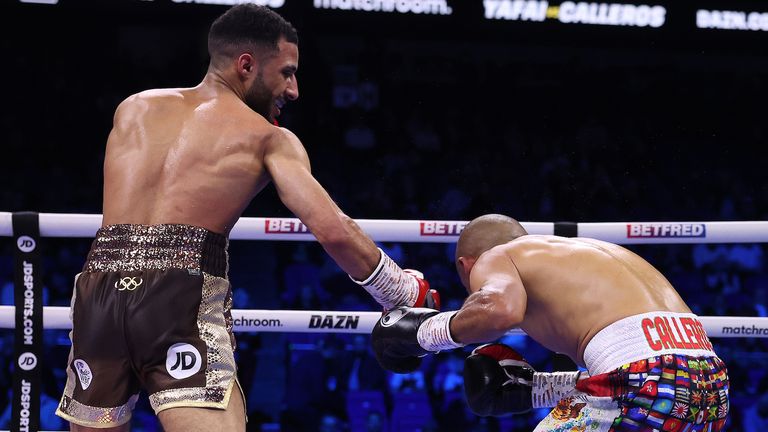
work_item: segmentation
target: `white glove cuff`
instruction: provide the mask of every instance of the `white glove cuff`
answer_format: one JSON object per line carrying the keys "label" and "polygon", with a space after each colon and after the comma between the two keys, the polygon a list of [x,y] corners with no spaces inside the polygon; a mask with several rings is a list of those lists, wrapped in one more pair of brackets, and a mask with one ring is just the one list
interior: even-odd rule
{"label": "white glove cuff", "polygon": [[462,347],[465,345],[457,342],[452,339],[450,331],[450,322],[453,317],[458,311],[450,311],[436,314],[426,319],[417,330],[417,340],[420,346],[424,349],[431,352],[437,352]]}
{"label": "white glove cuff", "polygon": [[555,407],[559,401],[573,392],[580,376],[581,371],[574,371],[571,372],[534,373],[532,389],[532,402],[533,408],[540,408]]}
{"label": "white glove cuff", "polygon": [[408,274],[389,257],[384,251],[379,248],[380,254],[380,260],[376,267],[369,277],[362,281],[358,281],[350,276],[353,281],[360,285],[380,304],[386,309],[392,309],[398,306],[410,306],[415,304],[419,293],[418,282],[414,276]]}

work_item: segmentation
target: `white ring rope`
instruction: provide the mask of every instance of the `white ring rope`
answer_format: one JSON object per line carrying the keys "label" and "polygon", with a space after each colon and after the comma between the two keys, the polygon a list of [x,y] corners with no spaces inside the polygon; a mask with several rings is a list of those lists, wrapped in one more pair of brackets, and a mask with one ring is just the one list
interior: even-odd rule
{"label": "white ring rope", "polygon": [[[242,332],[292,332],[315,333],[370,333],[377,321],[382,316],[380,312],[298,310],[252,310],[232,309],[233,331]],[[749,337],[768,338],[768,318],[760,317],[716,316],[702,316],[699,317],[709,337]],[[70,307],[45,306],[43,316],[44,329],[71,329],[72,324],[69,317]],[[10,329],[14,328],[15,306],[0,306],[0,328]],[[507,334],[524,335],[524,331],[520,329],[512,329]]]}
{"label": "white ring rope", "polygon": [[[588,237],[620,244],[731,243],[757,243],[768,242],[768,221],[715,221],[711,222],[614,222],[576,223],[576,234],[581,237]],[[455,242],[460,232],[469,221],[408,220],[356,219],[357,224],[375,241],[396,242],[447,243]],[[311,241],[316,239],[298,218],[242,217],[235,225],[229,236],[234,240],[266,240]],[[102,214],[73,214],[39,213],[40,233],[41,237],[94,237],[102,222]],[[520,222],[532,234],[554,234],[557,223],[547,222]],[[13,237],[12,212],[0,212],[0,236]]]}

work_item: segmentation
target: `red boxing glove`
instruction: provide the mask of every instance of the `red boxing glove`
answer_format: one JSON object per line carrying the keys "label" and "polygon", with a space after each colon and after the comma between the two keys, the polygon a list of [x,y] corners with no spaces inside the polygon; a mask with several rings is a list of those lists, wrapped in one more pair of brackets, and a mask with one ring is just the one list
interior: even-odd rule
{"label": "red boxing glove", "polygon": [[423,308],[428,308],[440,311],[441,305],[439,293],[435,289],[431,289],[429,284],[424,277],[423,273],[417,270],[411,269],[403,269],[404,272],[412,276],[417,280],[419,293],[415,303],[412,307]]}

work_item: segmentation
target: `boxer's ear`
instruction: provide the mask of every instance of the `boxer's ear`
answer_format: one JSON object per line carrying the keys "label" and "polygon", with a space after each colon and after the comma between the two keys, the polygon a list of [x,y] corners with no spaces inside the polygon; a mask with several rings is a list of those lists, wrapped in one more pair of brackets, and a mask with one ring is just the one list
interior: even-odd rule
{"label": "boxer's ear", "polygon": [[476,261],[477,258],[460,256],[456,260],[456,266],[459,277],[462,283],[467,290],[469,292],[469,275]]}
{"label": "boxer's ear", "polygon": [[254,73],[258,72],[258,66],[257,61],[254,55],[248,52],[244,52],[238,56],[237,61],[237,72],[242,76],[247,76]]}

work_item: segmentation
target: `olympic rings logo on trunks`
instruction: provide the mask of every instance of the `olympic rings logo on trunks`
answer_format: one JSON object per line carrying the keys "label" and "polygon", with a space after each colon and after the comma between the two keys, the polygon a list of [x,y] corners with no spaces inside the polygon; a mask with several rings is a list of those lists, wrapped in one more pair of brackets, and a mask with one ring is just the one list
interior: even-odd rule
{"label": "olympic rings logo on trunks", "polygon": [[[124,277],[119,280],[115,282],[115,287],[120,291],[128,290],[129,291],[133,291],[139,287],[143,283],[143,279],[141,277]],[[138,278],[138,282],[136,279]]]}

